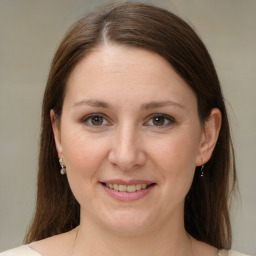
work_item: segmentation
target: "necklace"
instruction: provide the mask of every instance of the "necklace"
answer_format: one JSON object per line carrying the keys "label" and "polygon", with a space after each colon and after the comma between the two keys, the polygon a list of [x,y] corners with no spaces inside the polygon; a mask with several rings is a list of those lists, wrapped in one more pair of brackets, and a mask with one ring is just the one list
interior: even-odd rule
{"label": "necklace", "polygon": [[[79,227],[78,225],[77,230],[75,236],[75,237],[72,247],[71,256],[74,256],[74,252],[75,248],[78,235],[79,231]],[[192,241],[190,237],[191,247],[192,249]],[[193,256],[194,254],[193,249],[192,251]]]}
{"label": "necklace", "polygon": [[74,242],[73,242],[71,256],[73,256],[75,247],[78,234],[79,230],[79,226],[78,225],[77,230],[75,236]]}

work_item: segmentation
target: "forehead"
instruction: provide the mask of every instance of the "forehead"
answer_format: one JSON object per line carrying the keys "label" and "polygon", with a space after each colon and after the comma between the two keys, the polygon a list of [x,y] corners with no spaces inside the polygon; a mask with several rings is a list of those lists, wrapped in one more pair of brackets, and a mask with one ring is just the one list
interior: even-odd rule
{"label": "forehead", "polygon": [[168,100],[169,96],[178,97],[182,100],[189,96],[195,97],[192,90],[180,76],[176,73],[172,67],[164,58],[157,54],[144,49],[129,47],[125,47],[114,45],[104,45],[94,49],[80,61],[74,69],[68,81],[66,94],[75,98],[80,96],[101,97],[113,97],[118,94],[121,97],[128,97],[128,92],[133,92],[135,98],[138,93],[144,97],[158,97],[162,100]]}
{"label": "forehead", "polygon": [[77,80],[77,74],[81,72],[81,69],[85,70],[92,75],[96,73],[100,73],[103,75],[107,74],[116,73],[116,75],[120,74],[124,76],[127,74],[132,73],[135,75],[143,75],[145,74],[149,76],[157,76],[165,74],[166,75],[172,73],[172,78],[184,82],[180,76],[174,72],[172,67],[164,58],[157,54],[153,52],[144,49],[132,47],[123,46],[119,45],[104,45],[95,48],[90,51],[76,66],[71,74],[69,81],[70,83],[75,77]]}

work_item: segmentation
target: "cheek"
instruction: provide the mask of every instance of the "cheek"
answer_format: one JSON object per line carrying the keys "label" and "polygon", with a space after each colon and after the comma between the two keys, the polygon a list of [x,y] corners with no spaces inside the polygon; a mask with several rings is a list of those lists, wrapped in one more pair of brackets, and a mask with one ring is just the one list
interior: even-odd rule
{"label": "cheek", "polygon": [[178,167],[180,166],[181,170],[175,170],[178,172],[182,172],[184,166],[191,166],[195,167],[195,161],[198,149],[198,145],[199,145],[198,141],[196,139],[188,138],[188,136],[179,135],[175,135],[162,141],[159,141],[159,143],[154,143],[153,151],[155,156],[156,161],[163,164],[163,166],[170,167],[170,168],[175,166]]}
{"label": "cheek", "polygon": [[63,131],[63,139],[62,141],[64,158],[66,162],[67,167],[67,171],[74,176],[75,175],[80,177],[85,178],[91,177],[92,178],[96,175],[96,171],[97,171],[105,156],[107,150],[106,149],[107,142],[106,139],[94,138],[91,137],[87,134],[82,131],[77,130],[73,129],[72,133],[68,131]]}
{"label": "cheek", "polygon": [[179,133],[181,134],[176,134],[158,143],[154,143],[154,147],[152,151],[154,162],[158,169],[161,176],[162,182],[166,186],[166,190],[171,190],[176,194],[181,194],[185,196],[190,187],[193,180],[195,169],[195,162],[199,144],[199,139],[194,137],[190,137],[190,133]]}
{"label": "cheek", "polygon": [[106,140],[92,138],[83,132],[73,129],[71,134],[70,129],[65,132],[63,129],[63,138],[62,142],[63,150],[63,155],[66,162],[67,170],[67,176],[70,187],[73,193],[80,205],[84,207],[90,207],[90,203],[92,199],[96,197],[96,192],[95,188],[97,188],[99,175],[104,161],[106,152],[107,152],[106,147],[107,143]]}

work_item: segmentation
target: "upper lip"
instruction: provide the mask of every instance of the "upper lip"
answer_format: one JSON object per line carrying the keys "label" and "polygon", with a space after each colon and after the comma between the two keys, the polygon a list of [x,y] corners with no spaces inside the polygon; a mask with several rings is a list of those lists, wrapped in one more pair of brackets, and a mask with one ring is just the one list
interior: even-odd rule
{"label": "upper lip", "polygon": [[100,183],[105,183],[105,184],[109,183],[112,184],[127,185],[145,184],[149,185],[154,183],[154,182],[146,180],[128,180],[116,179],[113,179],[109,180],[105,180]]}

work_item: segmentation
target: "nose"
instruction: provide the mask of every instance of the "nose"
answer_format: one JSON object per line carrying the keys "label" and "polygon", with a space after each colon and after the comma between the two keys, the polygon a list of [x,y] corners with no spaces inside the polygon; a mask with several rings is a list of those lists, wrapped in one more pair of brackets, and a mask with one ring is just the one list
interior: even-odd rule
{"label": "nose", "polygon": [[120,127],[113,136],[114,137],[111,143],[111,149],[108,156],[109,162],[120,169],[124,171],[133,170],[140,167],[144,165],[146,160],[146,155],[143,149],[143,145],[141,136],[138,130],[137,132],[135,128],[128,125],[124,127]]}

